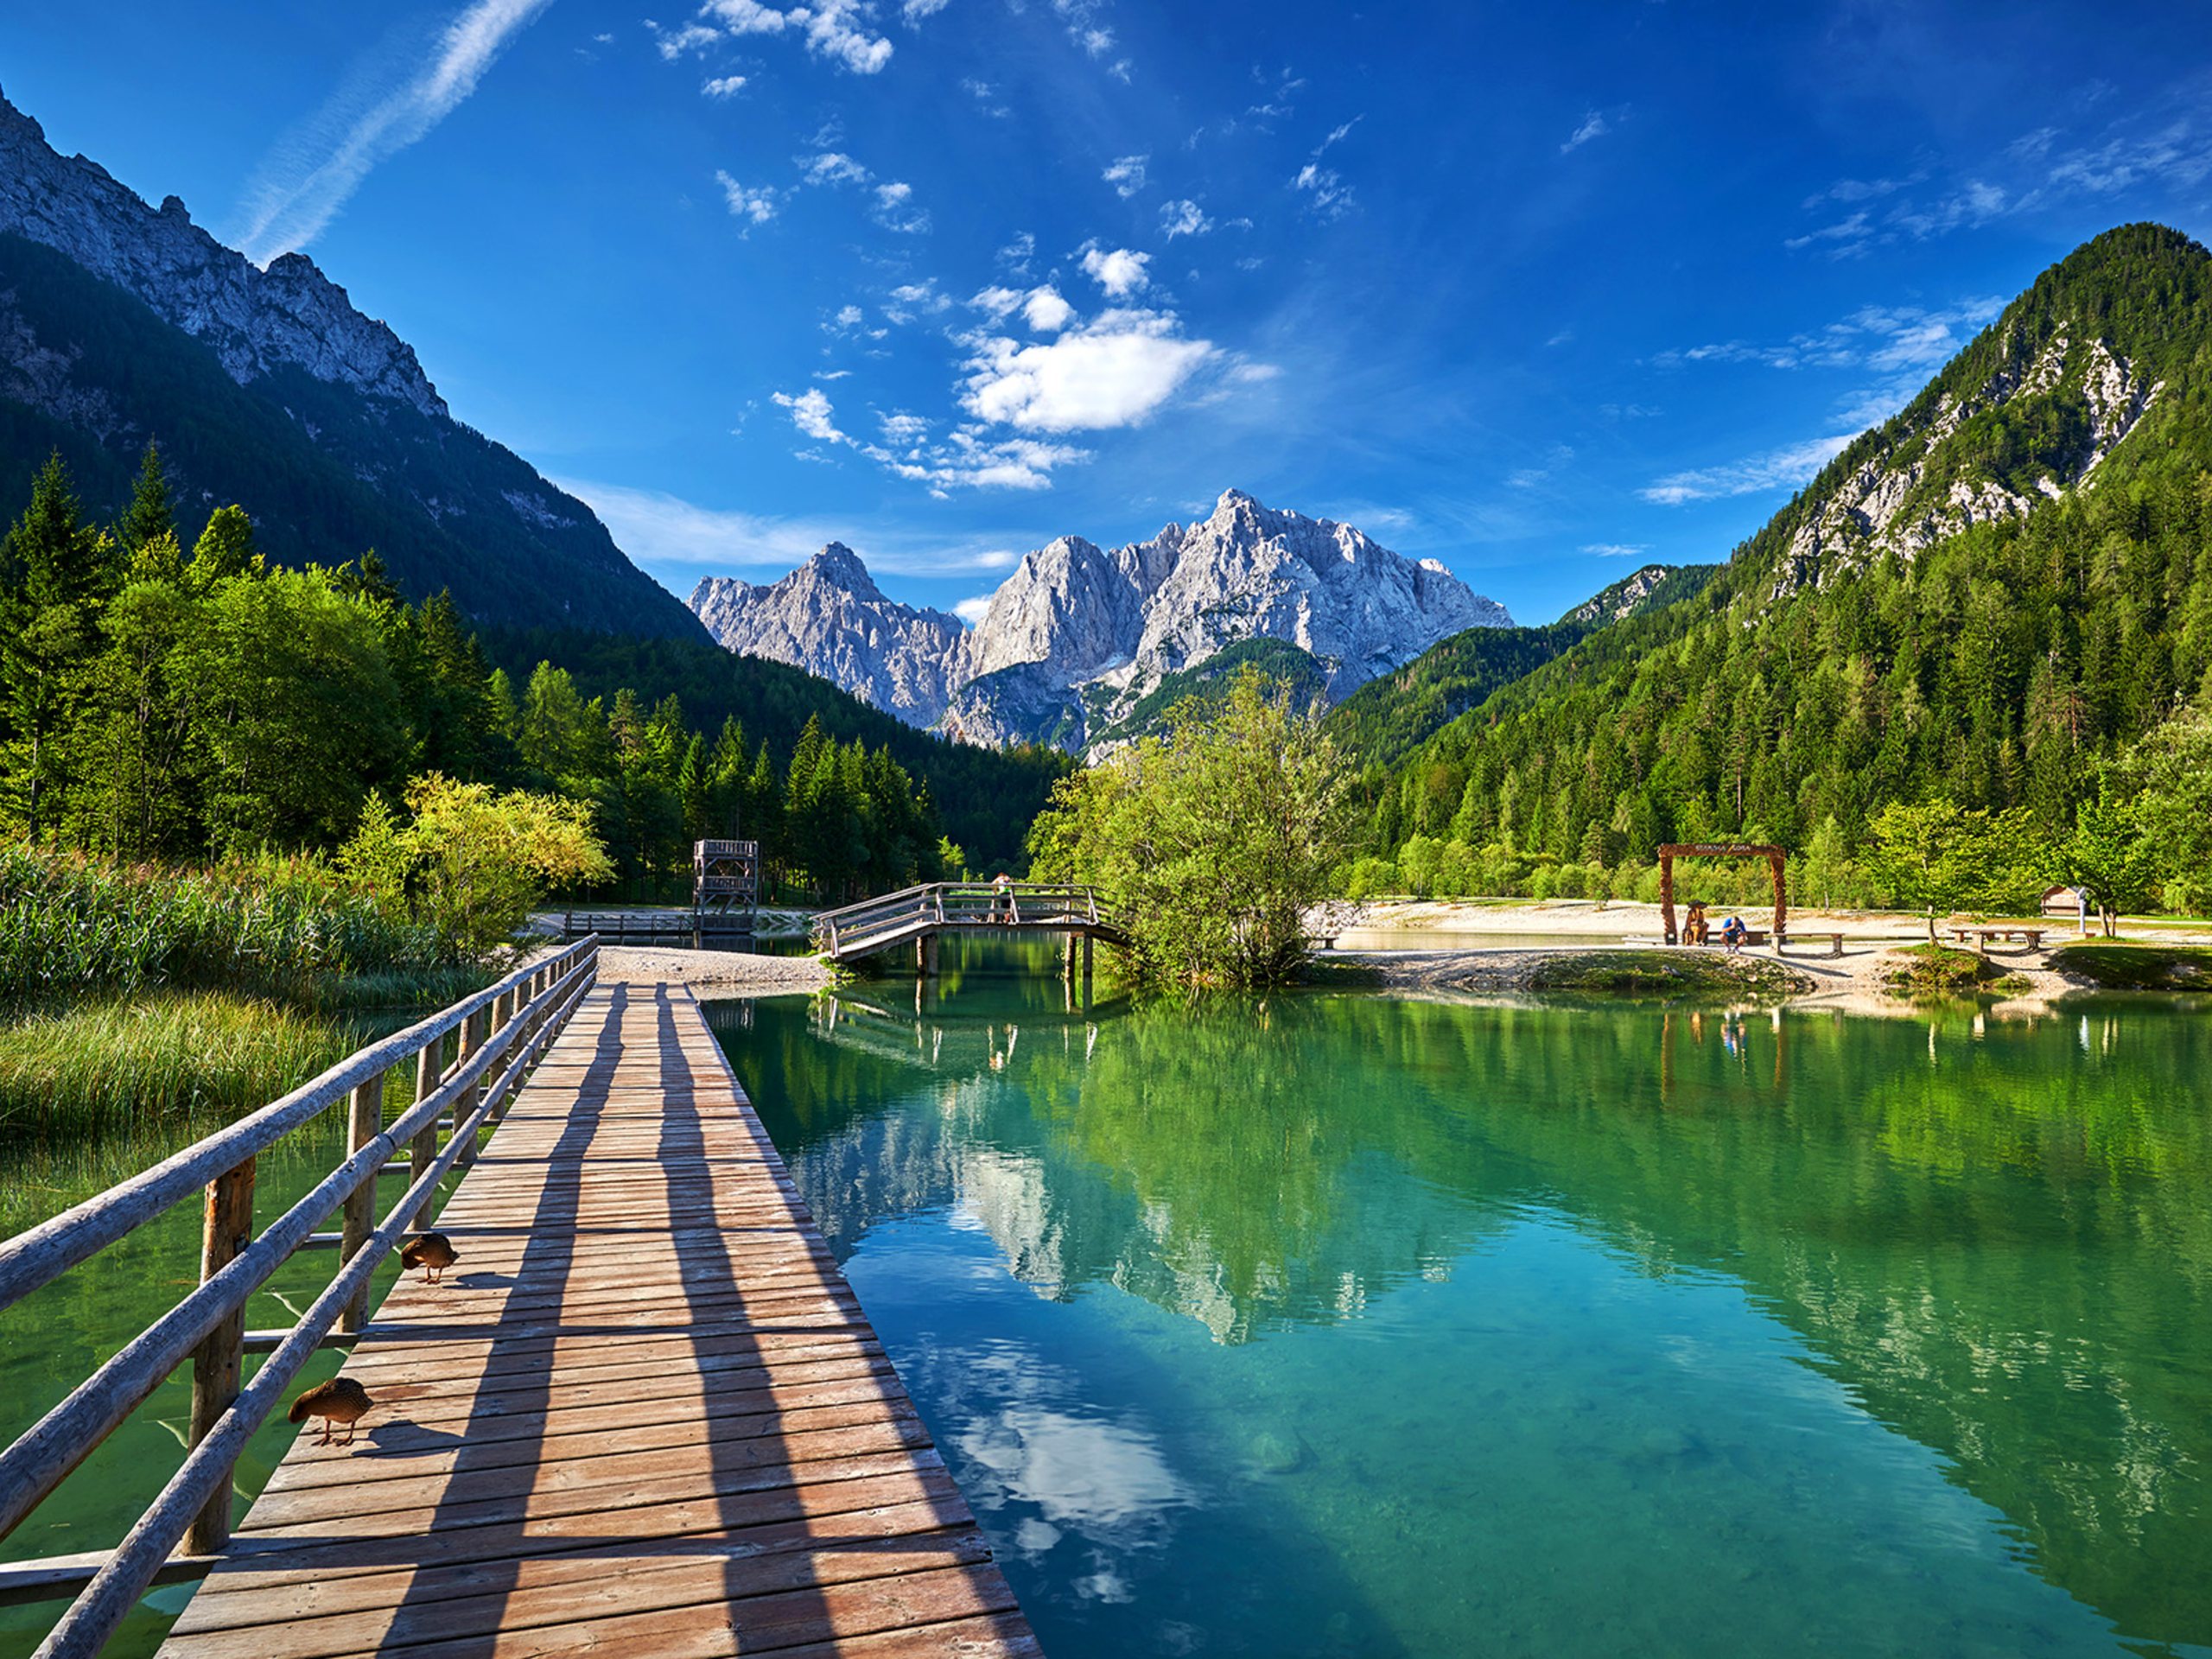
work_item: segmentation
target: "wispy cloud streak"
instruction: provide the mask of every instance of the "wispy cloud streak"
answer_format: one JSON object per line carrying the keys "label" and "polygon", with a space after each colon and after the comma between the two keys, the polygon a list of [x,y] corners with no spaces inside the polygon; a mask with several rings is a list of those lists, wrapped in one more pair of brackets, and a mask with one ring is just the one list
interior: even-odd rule
{"label": "wispy cloud streak", "polygon": [[250,257],[264,264],[284,251],[305,248],[317,238],[377,164],[420,139],[469,96],[500,52],[550,3],[550,0],[474,0],[435,37],[430,60],[400,81],[340,95],[302,131],[265,162],[244,210],[245,224],[237,240]]}

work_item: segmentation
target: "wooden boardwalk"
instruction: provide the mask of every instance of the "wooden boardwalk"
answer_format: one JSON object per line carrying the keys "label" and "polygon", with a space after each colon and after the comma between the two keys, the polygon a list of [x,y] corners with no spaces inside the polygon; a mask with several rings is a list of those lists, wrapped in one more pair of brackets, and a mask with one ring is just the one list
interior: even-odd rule
{"label": "wooden boardwalk", "polygon": [[395,1651],[416,1659],[631,1653],[661,1659],[773,1652],[890,1659],[1036,1654],[1037,1646],[981,1534],[688,991],[633,986],[593,989],[439,1219],[461,1255],[440,1287],[410,1275],[381,1307],[346,1368],[377,1401],[351,1449],[302,1433],[162,1650],[177,1659],[301,1659]]}

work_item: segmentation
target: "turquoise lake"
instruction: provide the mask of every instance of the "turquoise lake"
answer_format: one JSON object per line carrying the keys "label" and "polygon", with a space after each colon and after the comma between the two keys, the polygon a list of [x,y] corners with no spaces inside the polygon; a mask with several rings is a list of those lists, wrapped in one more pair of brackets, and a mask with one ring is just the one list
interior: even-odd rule
{"label": "turquoise lake", "polygon": [[1314,992],[1203,1006],[1075,1008],[1042,967],[971,949],[918,1005],[912,980],[861,983],[848,996],[714,1004],[711,1019],[1052,1655],[2028,1655],[2212,1653],[2212,1019],[2145,998],[2085,1002],[2036,1022],[1979,1022],[1968,1010],[1890,1020],[1618,1007],[1492,1006]]}

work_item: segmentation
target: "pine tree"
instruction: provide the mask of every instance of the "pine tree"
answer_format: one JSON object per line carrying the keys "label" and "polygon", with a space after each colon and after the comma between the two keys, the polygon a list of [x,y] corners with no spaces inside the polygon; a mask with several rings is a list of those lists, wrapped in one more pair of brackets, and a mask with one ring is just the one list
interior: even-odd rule
{"label": "pine tree", "polygon": [[149,440],[143,456],[141,467],[130,500],[118,527],[118,537],[125,551],[133,554],[162,538],[175,537],[175,528],[172,495],[158,444]]}
{"label": "pine tree", "polygon": [[256,551],[251,518],[243,508],[234,505],[216,509],[195,544],[188,571],[194,584],[204,592],[220,581],[235,577],[260,575],[265,567],[262,556]]}

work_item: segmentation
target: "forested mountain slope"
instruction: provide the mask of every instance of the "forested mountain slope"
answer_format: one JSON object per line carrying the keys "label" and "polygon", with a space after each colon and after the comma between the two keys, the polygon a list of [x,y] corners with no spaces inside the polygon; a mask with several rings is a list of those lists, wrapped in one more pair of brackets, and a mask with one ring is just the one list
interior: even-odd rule
{"label": "forested mountain slope", "polygon": [[1443,640],[1402,669],[1362,686],[1327,716],[1325,728],[1363,769],[1389,769],[1442,726],[1581,641],[1593,632],[1692,595],[1711,580],[1719,567],[1698,566],[1676,569],[1653,564],[1608,587],[1552,624],[1540,626],[1472,629]]}
{"label": "forested mountain slope", "polygon": [[1895,417],[1853,442],[1694,596],[1594,633],[1439,731],[1368,791],[1374,849],[1388,856],[1416,834],[1596,864],[1647,858],[1659,842],[1735,834],[1799,847],[1828,820],[1848,836],[1886,802],[1943,796],[1967,807],[2022,807],[2063,828],[2091,788],[2096,763],[2165,717],[2212,672],[2212,254],[2174,230],[2139,224],[2102,234],[2044,273]]}

